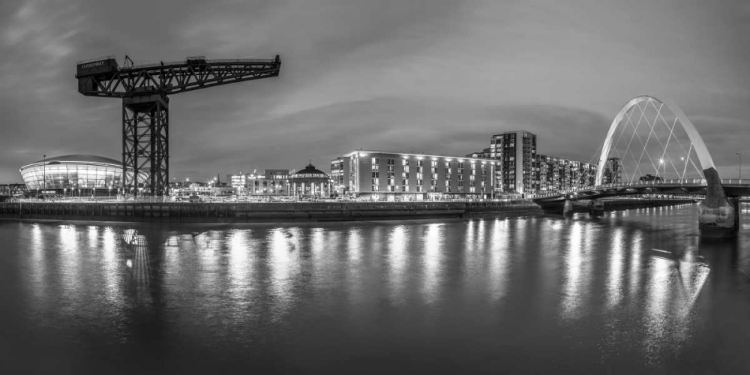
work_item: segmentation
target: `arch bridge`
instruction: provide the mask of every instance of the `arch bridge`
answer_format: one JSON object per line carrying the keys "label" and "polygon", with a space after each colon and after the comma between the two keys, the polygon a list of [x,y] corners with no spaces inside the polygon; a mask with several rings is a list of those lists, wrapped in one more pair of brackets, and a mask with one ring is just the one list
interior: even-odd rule
{"label": "arch bridge", "polygon": [[534,201],[546,209],[568,211],[572,200],[588,199],[595,200],[600,198],[644,194],[676,194],[705,195],[705,199],[699,204],[699,226],[703,234],[722,234],[735,232],[739,226],[739,196],[750,196],[750,179],[721,179],[706,145],[693,123],[677,105],[670,101],[646,94],[632,99],[622,107],[612,122],[599,154],[597,172],[593,182],[590,186],[574,190],[537,195]]}

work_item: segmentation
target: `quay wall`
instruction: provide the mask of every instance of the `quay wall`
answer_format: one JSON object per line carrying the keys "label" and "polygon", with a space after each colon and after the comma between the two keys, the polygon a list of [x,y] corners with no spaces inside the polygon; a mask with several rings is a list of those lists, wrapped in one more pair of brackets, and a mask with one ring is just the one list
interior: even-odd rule
{"label": "quay wall", "polygon": [[[530,201],[511,202],[343,202],[246,203],[126,202],[26,202],[0,203],[0,219],[78,220],[97,221],[187,223],[230,223],[320,221],[350,221],[408,219],[453,218],[540,215],[545,214],[540,206]],[[694,200],[655,200],[603,199],[605,211],[684,204]],[[573,201],[573,212],[588,212],[588,201]]]}
{"label": "quay wall", "polygon": [[[603,204],[604,211],[610,211],[630,209],[641,208],[654,207],[671,206],[685,204],[694,204],[696,201],[692,199],[624,199],[610,198],[600,200]],[[589,212],[589,200],[572,200],[573,208],[573,212]]]}
{"label": "quay wall", "polygon": [[542,213],[542,209],[531,201],[515,202],[329,202],[259,203],[197,203],[175,202],[166,203],[134,202],[83,202],[70,203],[66,202],[0,203],[0,219],[34,219],[144,222],[186,223],[195,222],[206,223],[316,221],[348,221],[388,219],[462,218],[486,215],[533,215]]}

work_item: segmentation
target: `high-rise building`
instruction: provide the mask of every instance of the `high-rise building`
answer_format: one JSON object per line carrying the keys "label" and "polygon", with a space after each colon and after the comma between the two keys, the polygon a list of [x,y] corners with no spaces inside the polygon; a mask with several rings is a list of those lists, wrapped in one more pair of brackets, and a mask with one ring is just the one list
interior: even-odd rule
{"label": "high-rise building", "polygon": [[538,184],[535,180],[536,140],[536,135],[527,131],[519,130],[493,135],[489,152],[490,157],[500,161],[499,175],[495,190],[499,193],[514,193],[518,194],[531,193],[535,192]]}
{"label": "high-rise building", "polygon": [[602,181],[603,184],[618,184],[622,182],[622,163],[620,158],[616,157],[610,157],[607,161],[605,168],[603,172]]}

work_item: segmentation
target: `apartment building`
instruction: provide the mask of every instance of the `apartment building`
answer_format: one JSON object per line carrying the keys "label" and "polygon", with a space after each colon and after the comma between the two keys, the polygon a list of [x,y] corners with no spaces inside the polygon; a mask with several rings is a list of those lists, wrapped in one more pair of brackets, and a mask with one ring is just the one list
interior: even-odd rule
{"label": "apartment building", "polygon": [[496,186],[497,193],[512,194],[517,194],[532,193],[536,191],[534,179],[534,166],[536,159],[536,135],[527,131],[520,130],[506,132],[492,136],[489,152],[489,157],[500,161],[498,180]]}
{"label": "apartment building", "polygon": [[463,157],[360,150],[344,155],[349,160],[348,167],[343,173],[348,176],[349,194],[355,197],[371,197],[375,199],[400,200],[451,199],[459,198],[486,199],[494,197],[494,183],[497,161],[484,158]]}

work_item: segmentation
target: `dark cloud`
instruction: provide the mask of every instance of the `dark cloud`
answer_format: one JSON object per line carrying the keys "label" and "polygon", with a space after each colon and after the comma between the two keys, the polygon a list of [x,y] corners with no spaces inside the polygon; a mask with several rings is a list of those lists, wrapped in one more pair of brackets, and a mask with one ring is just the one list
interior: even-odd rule
{"label": "dark cloud", "polygon": [[283,64],[281,77],[177,95],[170,100],[172,176],[200,178],[252,168],[298,168],[311,159],[326,171],[329,158],[359,148],[461,155],[487,147],[491,134],[523,128],[538,134],[539,152],[588,161],[597,150],[614,115],[629,98],[648,92],[669,97],[680,105],[704,135],[717,163],[736,167],[733,149],[744,149],[750,98],[750,48],[744,39],[750,29],[750,9],[744,1],[665,0],[536,2],[391,0],[156,1],[30,0],[0,2],[0,150],[0,182],[19,180],[18,167],[47,155],[88,153],[120,158],[120,102],[79,96],[73,74],[77,60],[114,53],[120,62],[126,53],[137,62],[177,60],[193,54],[214,57],[270,57],[281,53]]}

